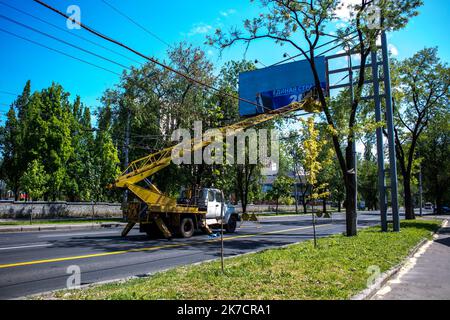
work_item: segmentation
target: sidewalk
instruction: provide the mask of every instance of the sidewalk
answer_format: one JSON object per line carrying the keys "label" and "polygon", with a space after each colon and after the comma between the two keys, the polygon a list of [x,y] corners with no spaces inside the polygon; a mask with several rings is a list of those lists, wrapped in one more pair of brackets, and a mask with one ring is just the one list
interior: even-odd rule
{"label": "sidewalk", "polygon": [[47,224],[25,225],[10,225],[0,226],[0,233],[9,232],[28,232],[49,231],[53,231],[60,230],[58,231],[71,230],[78,230],[95,229],[106,228],[121,227],[126,225],[126,223],[118,222],[106,222],[102,223],[87,223],[65,224]]}
{"label": "sidewalk", "polygon": [[373,300],[450,300],[450,225],[447,217],[447,221],[435,237],[434,241],[430,241],[423,247],[410,259],[407,262],[397,275],[384,286],[374,295]]}

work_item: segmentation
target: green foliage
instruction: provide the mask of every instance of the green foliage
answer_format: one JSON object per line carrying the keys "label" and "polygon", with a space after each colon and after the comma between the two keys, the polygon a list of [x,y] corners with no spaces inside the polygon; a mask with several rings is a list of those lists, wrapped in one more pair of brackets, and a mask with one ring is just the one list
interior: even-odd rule
{"label": "green foliage", "polygon": [[40,200],[44,195],[47,191],[48,179],[49,181],[49,175],[45,171],[44,166],[37,160],[33,160],[28,166],[27,170],[20,180],[23,190],[29,195],[32,200]]}
{"label": "green foliage", "polygon": [[359,162],[358,171],[358,192],[362,199],[364,199],[366,206],[369,210],[378,209],[378,173],[377,162],[370,160],[363,160]]}
{"label": "green foliage", "polygon": [[424,189],[426,199],[436,204],[439,213],[442,213],[442,207],[450,204],[450,110],[448,106],[446,109],[438,114],[431,121],[429,127],[419,145],[419,151],[422,159],[421,163]]}
{"label": "green foliage", "polygon": [[448,112],[449,103],[450,69],[447,64],[439,60],[437,48],[425,48],[404,61],[393,63],[392,74],[393,84],[395,89],[393,97],[395,116],[395,138],[400,172],[402,176],[404,200],[407,219],[415,219],[412,189],[416,181],[415,177],[418,167],[417,147],[433,118],[440,117],[442,113]]}
{"label": "green foliage", "polygon": [[[107,200],[105,186],[117,176],[117,151],[111,140],[103,138],[103,133],[94,139],[91,122],[90,110],[82,104],[78,96],[72,104],[68,99],[69,95],[60,85],[54,84],[50,87],[39,92],[31,93],[30,81],[26,83],[22,96],[18,97],[8,114],[8,119],[1,131],[1,142],[3,161],[0,169],[2,177],[17,196],[20,191],[24,191],[33,199],[83,201],[92,200],[95,193],[99,199]],[[96,173],[101,173],[101,179],[97,180],[93,179]],[[101,184],[102,191],[100,192],[97,184]]]}
{"label": "green foliage", "polygon": [[332,161],[332,150],[329,149],[331,152],[327,152],[321,160],[319,157],[322,150],[328,150],[323,148],[328,144],[328,141],[320,137],[320,131],[315,126],[313,117],[309,117],[307,121],[304,121],[302,130],[305,137],[303,141],[303,148],[305,155],[303,159],[303,166],[306,172],[308,185],[312,188],[309,197],[310,200],[316,200],[328,197],[330,191],[327,191],[328,183],[321,181],[319,177],[321,172],[322,172],[327,168],[331,166]]}
{"label": "green foliage", "polygon": [[268,193],[270,198],[277,201],[277,202],[283,197],[287,197],[292,193],[293,189],[294,180],[291,178],[287,176],[283,175],[278,175],[274,181],[272,187],[272,188]]}

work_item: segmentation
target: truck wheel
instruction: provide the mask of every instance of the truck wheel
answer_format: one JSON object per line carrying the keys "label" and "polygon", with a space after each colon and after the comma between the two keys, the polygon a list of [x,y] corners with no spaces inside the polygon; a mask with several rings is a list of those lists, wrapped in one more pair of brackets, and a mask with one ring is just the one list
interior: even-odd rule
{"label": "truck wheel", "polygon": [[192,218],[186,217],[187,218],[183,218],[180,224],[180,233],[183,238],[188,238],[192,237],[195,231],[195,226],[193,221]]}
{"label": "truck wheel", "polygon": [[236,229],[237,225],[237,220],[235,216],[233,216],[235,215],[231,216],[226,226],[225,227],[226,232],[229,233],[234,233]]}

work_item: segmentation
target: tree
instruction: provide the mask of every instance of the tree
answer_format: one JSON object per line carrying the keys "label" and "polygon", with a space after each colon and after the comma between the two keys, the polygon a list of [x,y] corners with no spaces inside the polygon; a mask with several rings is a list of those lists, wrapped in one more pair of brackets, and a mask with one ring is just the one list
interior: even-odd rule
{"label": "tree", "polygon": [[418,147],[420,154],[424,188],[426,197],[436,203],[438,214],[443,214],[442,206],[449,204],[450,200],[450,110],[447,105],[447,108],[437,113],[430,121],[429,125],[423,135]]}
{"label": "tree", "polygon": [[341,212],[341,207],[342,203],[345,199],[345,190],[342,186],[343,182],[342,173],[340,169],[339,164],[335,156],[330,167],[332,175],[331,176],[328,182],[329,184],[330,197],[332,201],[337,203],[338,207],[338,212]]}
{"label": "tree", "polygon": [[378,207],[378,172],[377,163],[372,160],[363,159],[359,162],[358,173],[358,190],[365,202],[365,206],[370,210],[376,210]]}
{"label": "tree", "polygon": [[[25,191],[33,193],[33,198],[43,198],[47,200],[91,200],[92,192],[98,190],[94,182],[99,181],[104,182],[102,188],[116,176],[116,170],[110,170],[111,164],[107,157],[111,155],[111,161],[115,163],[117,157],[117,151],[110,138],[98,138],[96,146],[103,158],[97,162],[94,171],[94,139],[91,121],[90,109],[84,106],[78,96],[72,104],[68,98],[70,94],[59,85],[54,83],[51,87],[31,94],[30,82],[27,82],[22,95],[18,97],[8,113],[8,119],[1,129],[1,139],[2,155],[1,174],[8,187],[15,191],[16,199],[20,191]],[[99,117],[99,125],[104,125],[105,121],[104,117]],[[102,179],[94,179],[96,173],[102,173]]]}
{"label": "tree", "polygon": [[33,160],[28,166],[27,170],[20,180],[23,189],[29,196],[33,200],[38,200],[42,198],[47,191],[47,186],[49,178],[47,174],[43,165],[37,160]]}
{"label": "tree", "polygon": [[307,121],[304,122],[303,130],[305,137],[303,141],[303,148],[305,155],[303,159],[303,165],[306,171],[307,181],[311,189],[309,200],[314,201],[327,197],[329,195],[329,191],[327,190],[328,184],[320,181],[319,177],[322,171],[331,164],[331,158],[319,159],[322,148],[328,144],[327,140],[321,139],[319,132],[315,127],[314,118],[310,117]]}
{"label": "tree", "polygon": [[376,210],[378,207],[378,169],[376,159],[372,152],[372,149],[375,143],[375,135],[373,131],[367,133],[362,140],[364,147],[364,154],[362,159],[359,159],[358,168],[358,190],[365,202],[366,207],[370,210]]}
{"label": "tree", "polygon": [[445,64],[441,63],[438,54],[437,48],[427,48],[420,51],[410,58],[394,64],[394,82],[396,89],[393,100],[395,112],[395,137],[398,162],[403,179],[404,198],[406,219],[415,219],[414,207],[411,188],[417,146],[421,137],[433,116],[439,116],[441,110],[448,108],[450,77],[450,68]]}
{"label": "tree", "polygon": [[285,175],[278,175],[274,181],[272,187],[272,189],[268,192],[268,196],[272,199],[276,201],[276,212],[278,215],[278,212],[279,202],[282,197],[286,197],[291,196],[293,189],[294,180],[291,178]]}
{"label": "tree", "polygon": [[70,130],[70,116],[68,115],[69,105],[68,98],[69,94],[63,90],[62,86],[53,83],[50,88],[43,90],[41,94],[41,113],[46,129],[43,137],[45,144],[37,147],[39,151],[39,158],[44,166],[46,172],[52,177],[48,182],[48,188],[46,196],[48,199],[55,200],[61,197],[63,188],[63,184],[67,171],[67,163],[73,151]]}
{"label": "tree", "polygon": [[100,131],[95,138],[93,156],[93,169],[92,174],[93,194],[92,198],[96,201],[104,201],[109,200],[108,190],[105,188],[110,184],[120,175],[121,171],[119,166],[120,162],[117,150],[114,145],[109,131]]}
{"label": "tree", "polygon": [[21,149],[20,132],[19,122],[18,122],[14,108],[12,107],[8,110],[7,119],[4,129],[2,128],[1,142],[2,156],[3,160],[1,164],[1,173],[6,181],[7,185],[13,189],[15,195],[15,199],[17,200],[20,186],[20,179],[22,172],[21,167],[22,169],[21,159],[18,157]]}
{"label": "tree", "polygon": [[[334,116],[321,84],[316,64],[315,57],[326,26],[335,20],[335,10],[344,3],[338,0],[319,0],[307,1],[285,0],[261,0],[262,7],[267,10],[256,18],[244,21],[243,31],[236,28],[231,30],[228,34],[219,29],[214,36],[209,36],[207,42],[211,45],[218,45],[222,50],[231,46],[240,41],[248,45],[255,40],[266,39],[282,45],[287,44],[294,48],[309,62],[320,102],[328,124],[335,130],[337,120]],[[332,137],[333,145],[343,176],[346,193],[346,232],[349,237],[357,234],[355,197],[356,193],[353,145],[356,141],[353,129],[357,123],[356,118],[365,81],[366,69],[366,63],[371,52],[376,47],[376,40],[380,34],[381,30],[397,30],[405,26],[410,18],[417,14],[416,8],[422,4],[422,0],[390,0],[380,1],[376,3],[381,11],[380,28],[371,28],[369,10],[373,8],[374,2],[369,0],[361,0],[360,5],[350,5],[351,17],[348,28],[339,32],[341,39],[348,47],[352,47],[359,54],[360,62],[360,67],[357,73],[357,79],[354,98],[351,102],[349,115],[347,119],[348,133],[342,140],[337,134]],[[356,41],[350,41],[348,37],[352,32],[356,33]],[[300,44],[298,33],[305,42]]]}
{"label": "tree", "polygon": [[72,147],[73,151],[70,156],[67,162],[67,173],[64,179],[63,186],[64,192],[70,201],[74,201],[84,199],[91,199],[92,191],[90,177],[93,173],[93,157],[94,139],[91,121],[90,109],[83,106],[78,96],[69,111],[69,116]]}
{"label": "tree", "polygon": [[[323,147],[327,144],[327,140],[321,139],[319,134],[320,132],[315,128],[314,119],[315,118],[311,117],[308,120],[303,122],[303,130],[305,137],[303,144],[304,151],[306,155],[303,160],[305,169],[307,170],[307,180],[311,190],[309,197],[308,197],[310,201],[315,202],[319,199],[324,199],[329,195],[329,191],[327,191],[328,183],[320,183],[319,176],[324,167],[330,165],[331,158],[321,162],[319,156]],[[314,209],[312,210],[314,239],[314,246],[317,247],[315,220],[315,214]]]}

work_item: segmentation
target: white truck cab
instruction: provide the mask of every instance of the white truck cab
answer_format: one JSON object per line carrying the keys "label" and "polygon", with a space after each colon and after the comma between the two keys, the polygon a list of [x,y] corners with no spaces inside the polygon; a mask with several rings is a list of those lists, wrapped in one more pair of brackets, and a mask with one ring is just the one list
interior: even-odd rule
{"label": "white truck cab", "polygon": [[237,221],[240,221],[240,216],[235,212],[235,207],[231,205],[226,203],[225,199],[223,199],[223,193],[221,190],[212,188],[203,188],[199,195],[198,201],[198,205],[199,209],[207,211],[206,218],[206,222],[208,226],[212,228],[216,228],[221,226],[222,222],[221,218],[223,217],[223,224],[226,231],[231,233],[235,231],[237,225]]}

